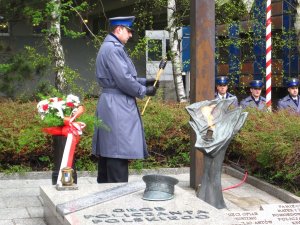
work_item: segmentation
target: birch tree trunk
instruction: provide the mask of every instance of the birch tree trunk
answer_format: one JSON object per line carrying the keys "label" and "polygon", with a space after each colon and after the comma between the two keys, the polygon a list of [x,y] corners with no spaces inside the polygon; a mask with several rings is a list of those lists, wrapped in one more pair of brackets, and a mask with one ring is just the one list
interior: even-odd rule
{"label": "birch tree trunk", "polygon": [[175,0],[168,0],[168,7],[167,11],[168,17],[168,28],[170,44],[172,59],[172,66],[174,82],[177,99],[178,102],[183,103],[181,102],[186,102],[187,100],[183,83],[182,76],[181,62],[180,53],[178,32],[174,17],[173,15],[176,10],[176,5]]}
{"label": "birch tree trunk", "polygon": [[55,64],[55,85],[56,89],[62,93],[66,94],[66,86],[67,86],[66,82],[64,69],[65,63],[65,59],[63,49],[63,47],[61,43],[61,31],[60,22],[61,12],[60,14],[61,1],[59,0],[51,0],[49,3],[52,10],[50,18],[50,30],[48,38],[50,45],[50,50],[52,53],[53,61]]}
{"label": "birch tree trunk", "polygon": [[295,30],[297,35],[298,45],[297,44],[299,53],[300,51],[300,0],[297,0],[296,13],[295,18],[296,16],[295,21]]}

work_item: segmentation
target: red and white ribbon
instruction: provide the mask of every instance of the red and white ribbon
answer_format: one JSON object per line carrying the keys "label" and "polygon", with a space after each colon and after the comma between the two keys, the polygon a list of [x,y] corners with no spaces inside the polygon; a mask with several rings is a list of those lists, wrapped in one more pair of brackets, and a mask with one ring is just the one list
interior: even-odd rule
{"label": "red and white ribbon", "polygon": [[70,120],[69,123],[69,127],[68,131],[67,138],[62,159],[61,163],[57,180],[57,184],[60,185],[61,185],[62,171],[63,168],[68,167],[72,168],[73,164],[74,155],[77,143],[79,142],[79,135],[83,134],[82,133],[82,131],[85,126],[85,124],[81,122],[70,122],[74,120]]}
{"label": "red and white ribbon", "polygon": [[84,124],[86,123],[78,122],[71,122],[76,118],[72,118],[68,121],[65,121],[65,125],[61,127],[53,127],[45,128],[42,130],[46,133],[53,135],[60,135],[67,136],[67,138],[60,167],[58,176],[57,180],[57,184],[61,186],[62,169],[66,167],[71,167],[72,169],[73,163],[74,155],[77,143],[79,142],[82,131],[86,125]]}
{"label": "red and white ribbon", "polygon": [[266,13],[266,102],[268,110],[272,111],[271,110],[271,85],[272,65],[272,50],[271,31],[271,0],[267,0]]}

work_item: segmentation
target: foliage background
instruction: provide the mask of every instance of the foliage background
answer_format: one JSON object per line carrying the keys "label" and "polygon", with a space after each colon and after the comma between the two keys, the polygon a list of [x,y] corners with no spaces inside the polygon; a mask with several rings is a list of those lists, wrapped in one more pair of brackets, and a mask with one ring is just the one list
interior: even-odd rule
{"label": "foliage background", "polygon": [[[229,71],[228,75],[231,77],[230,88],[235,95],[245,94],[245,87],[254,75],[249,72],[243,72],[244,64],[251,63],[256,60],[257,56],[253,49],[253,44],[259,40],[265,41],[265,31],[258,34],[254,32],[254,27],[265,27],[264,20],[265,10],[260,11],[261,15],[255,15],[256,8],[253,4],[251,12],[247,12],[244,4],[239,0],[226,1],[226,4],[217,4],[225,1],[217,1],[215,10],[216,14],[216,58],[219,66],[225,67],[228,63],[229,59],[240,61],[236,66],[238,70],[234,72]],[[52,84],[54,79],[56,70],[53,61],[53,55],[49,46],[49,34],[54,31],[50,29],[44,29],[43,33],[40,37],[43,41],[40,46],[30,47],[24,45],[24,50],[14,54],[6,60],[0,63],[0,91],[10,97],[14,97],[18,94],[26,95],[27,90],[20,93],[16,93],[21,90],[20,84],[24,84],[26,80],[37,80],[39,86],[33,95],[41,90],[45,91],[49,85],[42,79],[45,75],[53,74]],[[145,54],[146,46],[148,40],[144,37],[145,30],[158,29],[167,29],[166,11],[167,5],[167,0],[152,0],[144,1],[136,0],[132,6],[133,13],[137,18],[135,22],[136,26],[135,43],[134,48],[128,48],[128,51],[133,58],[138,59],[144,58]],[[1,15],[8,21],[22,20],[34,26],[48,23],[53,7],[53,2],[42,0],[32,0],[28,1],[18,0],[1,0],[4,9]],[[63,0],[60,8],[61,20],[61,29],[64,38],[85,38],[86,32],[81,32],[77,29],[73,30],[70,25],[71,21],[75,18],[82,22],[80,16],[88,15],[100,7],[103,11],[99,12],[99,17],[103,23],[107,24],[107,18],[105,10],[105,6],[100,4],[101,2]],[[297,56],[296,51],[298,45],[294,26],[287,30],[274,28],[272,35],[272,52],[273,62],[272,83],[277,84],[281,87],[287,75],[298,76],[297,74],[283,74],[284,70],[282,69],[283,51],[290,52],[290,57],[293,58]],[[190,0],[176,1],[176,12],[174,16],[178,27],[185,26],[190,24]],[[66,81],[66,86],[67,92],[72,89],[70,80],[78,79],[78,82],[86,82],[84,74],[79,74],[76,69],[65,66],[64,70]],[[94,45],[97,50],[107,33],[106,26],[86,40],[88,45]],[[285,15],[296,15],[295,3],[288,3],[288,7],[281,12]],[[229,29],[235,26],[240,32],[236,38],[229,38]],[[234,46],[241,50],[241,55],[237,57],[228,50]],[[260,65],[260,72],[254,76],[264,77],[265,73],[265,67]],[[84,90],[90,94],[95,94],[98,90],[92,87],[91,90]],[[0,52],[5,51],[5,46],[0,40]],[[277,88],[273,88],[273,93],[282,92]],[[236,85],[235,78],[240,77],[239,85]],[[94,61],[91,61],[91,69],[94,70]],[[260,4],[265,5],[265,0]],[[88,86],[94,87],[94,83]],[[248,26],[243,26],[248,22]]]}
{"label": "foliage background", "polygon": [[[283,112],[270,114],[258,112],[251,112],[243,129],[232,142],[228,150],[226,158],[226,162],[237,164],[246,169],[252,174],[263,178],[272,183],[284,186],[288,189],[299,193],[300,180],[299,123],[299,117],[287,114]],[[45,135],[40,131],[41,125],[36,112],[36,102],[23,102],[2,100],[1,104],[0,117],[0,171],[11,171],[48,170],[52,168],[52,162],[51,137]],[[191,130],[188,124],[189,118],[182,105],[164,103],[160,100],[152,102],[143,118],[146,132],[147,141],[151,155],[147,160],[136,160],[131,162],[131,167],[136,169],[163,166],[170,167],[189,166],[189,152],[192,144],[189,139]],[[14,55],[0,65],[0,89],[9,96],[13,97],[17,91],[21,89],[19,85],[26,80],[40,79],[45,74],[53,73],[53,64],[47,42],[45,42],[46,54],[41,54],[31,47],[24,46],[24,51]],[[31,21],[32,25],[47,22],[51,6],[48,1],[33,0],[29,1],[18,0],[14,1],[2,0],[2,4],[5,8],[3,16],[9,20],[18,19],[26,19]],[[254,23],[260,22],[254,20],[253,12],[248,13],[239,0],[231,0],[226,4],[216,7],[216,25],[225,24],[226,30],[242,21],[250,20]],[[142,8],[138,0],[135,9],[139,29],[137,33],[143,33],[145,29],[153,29],[155,19],[166,20],[160,12],[162,4],[166,6],[166,0],[157,1],[151,0]],[[228,33],[216,37],[216,48],[226,50],[222,58],[220,52],[215,53],[219,63],[226,64],[229,58],[229,47],[233,45],[243,48],[252,44],[255,39],[265,40],[264,33],[260,36],[253,37],[253,26],[249,26],[249,30],[243,30],[243,35],[235,40],[228,39]],[[89,127],[84,133],[76,153],[76,165],[78,170],[95,170],[95,159],[91,155],[91,140],[93,128]],[[95,6],[82,1],[80,5],[72,6],[72,1],[64,0],[61,8],[62,18],[61,24],[64,35],[74,38],[84,34],[76,33],[66,29],[70,14],[76,14],[74,8],[79,12],[87,12]],[[281,50],[285,47],[290,50],[298,45],[292,37],[296,35],[293,29],[288,31],[282,30],[273,34],[273,44],[272,48],[274,58],[279,58]],[[186,24],[189,19],[188,15],[189,1],[179,1],[177,18],[180,26]],[[73,91],[76,85],[75,79],[82,76],[71,68],[65,67],[66,77],[68,83],[69,89]],[[131,55],[137,58],[145,53],[146,39],[139,39],[135,49],[130,51]],[[25,95],[23,99],[35,99],[35,93],[49,94],[49,84],[42,83],[34,91],[30,97]],[[97,99],[89,99],[84,102],[87,109],[87,114],[93,115]],[[246,60],[253,60],[256,56],[252,50],[240,58],[239,69]],[[106,32],[100,31],[95,42],[95,46],[99,46]],[[231,83],[232,89],[238,94],[242,92],[240,88],[236,89],[235,85]],[[86,94],[94,92],[85,89]],[[144,102],[138,102],[142,108]],[[29,7],[23,7],[29,2]],[[163,30],[166,24],[161,24]],[[179,20],[185,17],[185,21]],[[83,91],[78,89],[76,93]],[[265,73],[263,68],[261,74]],[[49,38],[45,34],[45,39]]]}
{"label": "foliage background", "polygon": [[[284,111],[271,113],[250,110],[246,123],[240,132],[233,140],[227,151],[225,163],[237,165],[247,170],[250,174],[282,187],[299,195],[300,197],[300,116],[291,115]],[[41,124],[36,109],[37,102],[33,101],[24,103],[6,100],[2,100],[0,114],[0,172],[18,172],[36,170],[40,171],[52,169],[53,163],[51,137],[41,132]],[[143,117],[145,131],[150,157],[145,160],[134,160],[130,162],[130,168],[137,169],[163,167],[175,167],[190,166],[189,154],[191,147],[190,134],[192,130],[188,123],[189,117],[185,110],[185,105],[163,101],[156,97],[150,103]],[[91,154],[93,126],[87,126],[76,150],[76,164],[77,170],[96,170],[96,160]],[[82,102],[86,108],[86,114],[90,117],[94,115],[97,99],[87,99]],[[138,105],[141,109],[146,101],[138,101]]]}

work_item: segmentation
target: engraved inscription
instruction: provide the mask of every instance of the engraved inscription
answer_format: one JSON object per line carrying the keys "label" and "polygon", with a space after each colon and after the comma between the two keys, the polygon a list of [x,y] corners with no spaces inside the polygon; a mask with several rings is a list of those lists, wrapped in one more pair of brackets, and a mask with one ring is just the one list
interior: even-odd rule
{"label": "engraved inscription", "polygon": [[299,202],[294,204],[275,204],[263,205],[261,211],[251,212],[231,212],[226,214],[231,217],[232,217],[237,221],[235,225],[249,225],[260,224],[293,225],[300,225],[300,206]]}
{"label": "engraved inscription", "polygon": [[272,212],[272,217],[273,217],[277,223],[288,224],[300,224],[300,204],[279,204],[281,205],[277,205],[267,210]]}
{"label": "engraved inscription", "polygon": [[105,213],[94,215],[84,215],[84,219],[91,220],[95,224],[107,223],[110,224],[124,222],[129,223],[133,223],[147,221],[151,222],[156,221],[163,221],[186,220],[190,220],[194,219],[199,220],[209,219],[209,212],[201,210],[182,210],[184,211],[174,210],[175,211],[167,210],[162,207],[154,207],[152,208],[148,207],[146,208],[127,208],[125,209],[121,208],[117,208],[113,209],[110,213]]}

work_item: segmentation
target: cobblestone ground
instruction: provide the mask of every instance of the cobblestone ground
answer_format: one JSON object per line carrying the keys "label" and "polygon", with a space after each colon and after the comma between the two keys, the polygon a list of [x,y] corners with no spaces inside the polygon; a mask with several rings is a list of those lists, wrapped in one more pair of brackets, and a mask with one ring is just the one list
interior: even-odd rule
{"label": "cobblestone ground", "polygon": [[[40,197],[40,192],[39,187],[42,185],[51,185],[51,178],[47,179],[26,179],[0,180],[0,225],[46,225],[44,220],[43,203]],[[78,183],[95,183],[95,177],[83,177],[78,179]]]}

